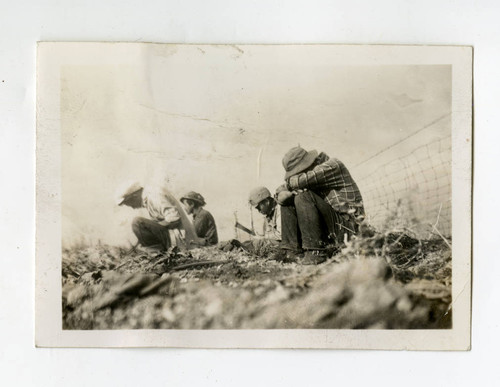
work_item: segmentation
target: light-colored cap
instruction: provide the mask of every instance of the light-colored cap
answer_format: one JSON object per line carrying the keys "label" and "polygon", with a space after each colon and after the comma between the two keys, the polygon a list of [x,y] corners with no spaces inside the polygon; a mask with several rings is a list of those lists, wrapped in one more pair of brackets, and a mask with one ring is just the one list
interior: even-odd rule
{"label": "light-colored cap", "polygon": [[251,205],[255,207],[263,200],[269,197],[271,197],[271,194],[269,190],[265,187],[257,187],[252,190],[249,195],[249,201]]}
{"label": "light-colored cap", "polygon": [[143,188],[142,184],[136,181],[132,182],[128,182],[122,185],[117,191],[116,200],[116,204],[118,205],[122,205],[123,203],[129,196]]}

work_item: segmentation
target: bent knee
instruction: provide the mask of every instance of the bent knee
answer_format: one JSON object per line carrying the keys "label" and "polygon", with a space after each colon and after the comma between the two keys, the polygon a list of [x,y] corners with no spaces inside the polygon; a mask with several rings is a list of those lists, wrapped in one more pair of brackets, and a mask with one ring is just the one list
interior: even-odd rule
{"label": "bent knee", "polygon": [[313,195],[311,191],[306,191],[304,192],[298,193],[294,198],[294,202],[295,206],[300,205],[307,202],[307,203],[311,203],[309,202],[313,201]]}
{"label": "bent knee", "polygon": [[142,227],[145,223],[146,219],[142,217],[135,217],[132,222],[132,228]]}

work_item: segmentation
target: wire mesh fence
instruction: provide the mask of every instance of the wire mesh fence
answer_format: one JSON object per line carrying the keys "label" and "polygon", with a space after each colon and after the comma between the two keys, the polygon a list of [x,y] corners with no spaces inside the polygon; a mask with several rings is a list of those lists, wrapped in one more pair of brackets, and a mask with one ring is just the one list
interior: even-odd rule
{"label": "wire mesh fence", "polygon": [[396,148],[392,145],[379,153],[374,157],[362,162],[353,168],[353,172],[357,175],[356,179],[362,193],[368,220],[375,228],[390,229],[406,229],[412,231],[420,238],[429,238],[433,235],[451,237],[451,135],[436,137],[427,143],[414,145],[413,148],[407,143],[398,144]]}

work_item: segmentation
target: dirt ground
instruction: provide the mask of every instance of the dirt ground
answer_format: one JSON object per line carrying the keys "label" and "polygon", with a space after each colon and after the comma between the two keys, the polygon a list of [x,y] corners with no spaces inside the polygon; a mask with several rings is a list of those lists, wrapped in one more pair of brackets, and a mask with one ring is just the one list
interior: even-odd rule
{"label": "dirt ground", "polygon": [[422,241],[404,233],[390,233],[380,234],[366,228],[339,253],[320,265],[308,266],[295,262],[280,262],[271,259],[270,248],[250,253],[236,246],[222,249],[218,246],[182,252],[175,249],[163,253],[101,245],[64,249],[62,261],[62,301],[64,329],[271,329],[295,328],[364,329],[440,329],[451,328],[451,252],[449,244],[441,239]]}

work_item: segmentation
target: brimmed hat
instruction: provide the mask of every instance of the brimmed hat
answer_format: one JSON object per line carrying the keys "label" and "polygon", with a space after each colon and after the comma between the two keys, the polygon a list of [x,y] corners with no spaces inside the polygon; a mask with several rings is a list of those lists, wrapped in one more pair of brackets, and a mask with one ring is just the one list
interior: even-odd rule
{"label": "brimmed hat", "polygon": [[299,173],[303,171],[312,165],[317,157],[319,153],[315,150],[309,151],[309,152],[299,146],[290,149],[283,158],[282,163],[284,168],[286,172],[285,176],[285,180],[294,175]]}
{"label": "brimmed hat", "polygon": [[255,207],[263,200],[269,197],[271,197],[271,194],[269,190],[265,187],[257,187],[252,190],[249,195],[249,201],[251,205]]}
{"label": "brimmed hat", "polygon": [[139,182],[135,181],[136,182],[128,182],[121,186],[117,192],[117,196],[116,201],[117,205],[122,205],[125,200],[131,195],[140,190],[144,188],[143,187]]}
{"label": "brimmed hat", "polygon": [[196,202],[203,206],[206,204],[205,200],[202,195],[196,192],[192,191],[191,191],[187,193],[180,198],[180,201],[183,202],[183,200],[188,199]]}

